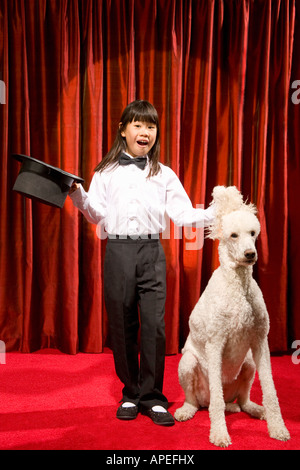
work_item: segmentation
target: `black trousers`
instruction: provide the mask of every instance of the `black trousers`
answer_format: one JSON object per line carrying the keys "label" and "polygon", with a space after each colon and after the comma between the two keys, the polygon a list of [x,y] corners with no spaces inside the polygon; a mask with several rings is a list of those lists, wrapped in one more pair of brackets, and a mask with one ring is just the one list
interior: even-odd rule
{"label": "black trousers", "polygon": [[[142,408],[149,408],[156,405],[168,406],[167,399],[162,393],[165,358],[165,328],[164,319],[166,292],[166,262],[163,248],[158,238],[134,239],[109,238],[107,242],[104,265],[104,287],[105,303],[108,316],[111,340],[116,372],[119,378],[124,385],[122,401],[129,401],[138,405]],[[138,358],[138,335],[140,325],[140,364]]]}

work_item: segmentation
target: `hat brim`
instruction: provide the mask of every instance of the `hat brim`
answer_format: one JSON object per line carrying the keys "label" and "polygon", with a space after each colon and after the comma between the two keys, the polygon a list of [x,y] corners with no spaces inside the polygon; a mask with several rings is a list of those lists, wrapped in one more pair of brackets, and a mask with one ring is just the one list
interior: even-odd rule
{"label": "hat brim", "polygon": [[62,208],[71,186],[74,182],[83,183],[83,179],[75,175],[45,163],[30,156],[19,154],[13,154],[12,157],[22,163],[21,169],[14,185],[13,190],[24,196],[54,207]]}

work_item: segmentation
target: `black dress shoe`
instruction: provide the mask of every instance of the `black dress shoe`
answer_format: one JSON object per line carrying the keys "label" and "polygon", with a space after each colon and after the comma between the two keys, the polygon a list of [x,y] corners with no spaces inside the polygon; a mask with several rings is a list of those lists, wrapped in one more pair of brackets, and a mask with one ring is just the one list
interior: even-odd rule
{"label": "black dress shoe", "polygon": [[122,404],[118,409],[116,415],[118,419],[125,420],[132,420],[136,418],[138,414],[138,408],[136,405],[128,407],[124,407]]}
{"label": "black dress shoe", "polygon": [[141,413],[151,418],[154,424],[165,426],[171,426],[175,424],[174,418],[173,417],[168,411],[164,412],[158,412],[154,411],[151,409],[144,409]]}

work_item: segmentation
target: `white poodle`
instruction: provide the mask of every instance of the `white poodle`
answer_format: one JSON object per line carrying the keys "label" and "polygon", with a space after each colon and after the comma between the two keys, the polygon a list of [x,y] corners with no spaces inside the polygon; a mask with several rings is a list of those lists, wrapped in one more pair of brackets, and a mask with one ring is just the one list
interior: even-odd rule
{"label": "white poodle", "polygon": [[[254,205],[244,203],[241,193],[234,187],[216,186],[213,191],[213,200],[216,218],[214,224],[210,229],[209,238],[219,239],[219,254],[220,266],[214,272],[206,288],[191,314],[189,321],[190,332],[182,352],[183,354],[179,364],[179,379],[185,393],[185,401],[182,407],[175,411],[175,420],[184,421],[192,418],[200,407],[208,407],[211,424],[210,433],[210,442],[218,446],[225,447],[231,444],[225,421],[225,409],[231,411],[244,411],[257,418],[266,419],[270,437],[284,441],[291,438],[282,418],[272,376],[268,343],[269,319],[262,293],[252,276],[253,266],[257,259],[255,242],[260,230],[260,224],[255,214],[256,210]],[[250,391],[257,368],[263,394],[263,407],[250,400]]]}

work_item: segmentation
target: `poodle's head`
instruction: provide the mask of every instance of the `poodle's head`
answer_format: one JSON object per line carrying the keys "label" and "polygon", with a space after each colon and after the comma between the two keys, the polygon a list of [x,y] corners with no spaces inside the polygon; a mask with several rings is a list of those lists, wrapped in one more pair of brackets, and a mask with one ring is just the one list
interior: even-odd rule
{"label": "poodle's head", "polygon": [[257,237],[260,232],[260,225],[256,215],[256,208],[253,204],[244,202],[241,194],[235,186],[230,187],[216,186],[212,192],[213,199],[212,203],[215,211],[215,218],[214,222],[209,228],[208,238],[220,239],[220,252],[228,259],[236,265],[253,265],[257,259],[257,254],[255,246],[255,242]]}

